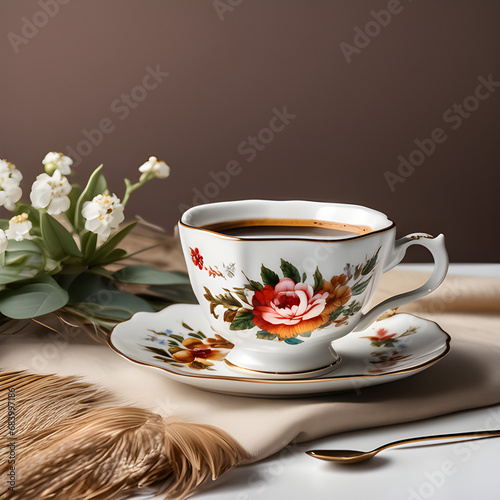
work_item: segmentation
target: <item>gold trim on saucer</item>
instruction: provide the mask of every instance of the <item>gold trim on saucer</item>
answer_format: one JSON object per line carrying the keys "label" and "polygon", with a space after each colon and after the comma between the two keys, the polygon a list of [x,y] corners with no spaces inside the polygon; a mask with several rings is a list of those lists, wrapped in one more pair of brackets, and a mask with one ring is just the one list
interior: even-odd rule
{"label": "gold trim on saucer", "polygon": [[309,375],[313,376],[319,372],[325,371],[336,366],[337,364],[341,362],[341,358],[337,353],[337,359],[332,363],[326,366],[312,370],[299,372],[272,372],[255,370],[239,366],[226,359],[223,360],[230,368],[252,374],[272,375],[277,377],[281,376],[285,377],[296,376],[303,377]]}
{"label": "gold trim on saucer", "polygon": [[[340,377],[319,378],[307,379],[291,379],[287,380],[273,379],[261,379],[226,376],[201,375],[197,374],[182,373],[148,363],[135,360],[123,353],[112,344],[112,337],[114,332],[118,325],[113,328],[108,338],[108,344],[113,350],[126,359],[133,363],[165,371],[180,377],[193,378],[199,378],[219,380],[226,380],[238,382],[244,382],[266,384],[315,384],[340,380],[370,379],[387,377],[420,371],[434,364],[448,354],[450,350],[451,337],[436,322],[410,313],[400,313],[410,316],[435,324],[437,327],[445,336],[446,341],[444,350],[437,356],[426,362],[411,368],[403,370],[398,370],[381,374],[364,374],[348,375]],[[157,314],[155,313],[144,313],[147,314]]]}

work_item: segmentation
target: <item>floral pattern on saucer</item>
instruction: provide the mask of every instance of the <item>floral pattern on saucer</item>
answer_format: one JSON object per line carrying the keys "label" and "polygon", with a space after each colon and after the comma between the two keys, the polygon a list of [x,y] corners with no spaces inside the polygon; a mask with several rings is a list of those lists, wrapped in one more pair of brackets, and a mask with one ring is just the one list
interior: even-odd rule
{"label": "floral pattern on saucer", "polygon": [[420,372],[443,358],[450,350],[450,337],[436,323],[408,314],[396,314],[378,321],[364,331],[354,332],[335,341],[332,345],[342,360],[331,372],[311,376],[304,379],[271,379],[233,369],[224,362],[224,358],[230,351],[232,344],[213,333],[199,305],[187,304],[175,304],[157,313],[138,313],[129,320],[119,324],[112,332],[108,342],[115,351],[133,363],[160,370],[167,378],[190,385],[199,389],[234,395],[260,397],[293,397],[332,393],[342,391],[359,391],[371,386],[402,379]]}
{"label": "floral pattern on saucer", "polygon": [[185,323],[181,323],[188,333],[175,334],[170,328],[163,331],[149,330],[150,334],[142,340],[161,345],[165,345],[167,349],[149,345],[141,346],[154,354],[153,358],[177,367],[182,367],[184,364],[194,370],[213,370],[214,365],[213,360],[220,361],[224,359],[230,349],[234,348],[233,344],[217,334],[213,337],[207,338],[203,332],[195,330]]}
{"label": "floral pattern on saucer", "polygon": [[359,337],[362,339],[369,339],[372,346],[378,349],[370,354],[376,359],[369,362],[377,366],[377,368],[369,370],[370,373],[381,373],[385,369],[396,366],[401,362],[412,356],[412,353],[403,355],[403,351],[407,347],[401,339],[414,334],[418,331],[419,327],[411,327],[402,333],[389,333],[389,330],[385,328],[379,328],[374,335]]}

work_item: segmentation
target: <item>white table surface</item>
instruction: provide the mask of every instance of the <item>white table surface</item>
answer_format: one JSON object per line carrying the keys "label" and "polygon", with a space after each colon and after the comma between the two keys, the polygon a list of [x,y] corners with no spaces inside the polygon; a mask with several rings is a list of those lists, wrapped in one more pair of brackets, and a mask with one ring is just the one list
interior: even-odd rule
{"label": "white table surface", "polygon": [[[487,439],[437,445],[404,447],[387,450],[368,462],[350,465],[338,465],[317,460],[305,454],[305,450],[327,448],[370,450],[388,442],[409,437],[500,428],[500,405],[410,423],[334,435],[310,442],[290,445],[279,453],[263,461],[231,470],[216,481],[206,485],[191,497],[195,500],[366,500],[420,500],[424,499],[445,500],[500,500],[500,438]],[[500,277],[500,264],[451,264],[449,273]],[[429,265],[400,265],[409,270],[430,270]]]}

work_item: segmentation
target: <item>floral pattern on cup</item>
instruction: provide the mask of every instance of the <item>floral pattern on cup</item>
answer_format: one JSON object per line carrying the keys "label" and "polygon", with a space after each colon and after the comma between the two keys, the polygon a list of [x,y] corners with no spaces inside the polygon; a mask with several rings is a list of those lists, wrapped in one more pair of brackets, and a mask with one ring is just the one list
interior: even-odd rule
{"label": "floral pattern on cup", "polygon": [[222,271],[216,266],[208,266],[204,265],[204,258],[197,247],[195,248],[189,247],[191,260],[196,267],[201,270],[208,271],[210,277],[221,277],[224,279],[233,278],[235,274],[235,263],[222,264]]}
{"label": "floral pattern on cup", "polygon": [[247,283],[243,288],[223,288],[223,293],[213,294],[208,287],[204,287],[205,291],[204,297],[209,301],[211,314],[217,319],[223,311],[223,321],[230,323],[230,330],[246,330],[258,327],[257,338],[261,339],[283,341],[289,344],[298,344],[304,341],[298,337],[309,337],[314,330],[322,329],[332,324],[336,327],[349,324],[349,318],[360,311],[362,305],[355,297],[363,293],[371,281],[380,249],[363,263],[353,266],[347,263],[343,273],[332,277],[328,280],[324,279],[317,267],[310,280],[306,273],[300,274],[297,268],[291,263],[281,259],[281,276],[276,272],[262,265],[259,282],[245,276]]}
{"label": "floral pattern on cup", "polygon": [[151,333],[144,340],[160,345],[165,345],[166,349],[154,346],[147,346],[143,345],[142,347],[155,354],[153,358],[163,361],[174,366],[180,367],[185,365],[194,370],[202,370],[204,369],[213,371],[214,364],[211,360],[219,361],[224,359],[229,351],[234,345],[216,333],[214,337],[207,338],[203,332],[196,331],[184,322],[182,326],[189,331],[187,334],[174,334],[172,330],[168,329],[163,332],[149,330]]}
{"label": "floral pattern on cup", "polygon": [[370,353],[372,357],[377,358],[369,362],[377,367],[368,371],[373,374],[385,372],[387,369],[397,365],[402,361],[412,356],[413,353],[405,354],[406,346],[402,339],[411,335],[417,332],[418,327],[410,327],[404,332],[398,335],[397,333],[389,333],[389,330],[385,328],[379,328],[374,335],[359,337],[362,339],[367,339],[371,341],[371,345],[379,350]]}

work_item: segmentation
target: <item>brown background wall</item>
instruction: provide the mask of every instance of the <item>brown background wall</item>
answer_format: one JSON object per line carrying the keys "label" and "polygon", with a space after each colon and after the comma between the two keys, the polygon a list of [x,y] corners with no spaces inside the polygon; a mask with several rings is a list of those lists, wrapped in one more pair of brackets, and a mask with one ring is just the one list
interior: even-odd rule
{"label": "brown background wall", "polygon": [[[23,171],[26,195],[34,176],[41,171],[41,160],[48,150],[80,152],[76,176],[81,182],[102,161],[112,190],[123,196],[122,177],[137,178],[136,168],[153,154],[172,165],[171,178],[149,184],[132,199],[126,210],[130,218],[136,213],[171,230],[183,208],[197,202],[256,197],[286,199],[299,198],[364,204],[388,213],[397,224],[400,235],[415,231],[446,234],[451,261],[498,262],[500,241],[499,161],[500,87],[493,84],[481,94],[482,101],[472,98],[481,77],[500,83],[500,3],[495,0],[388,1],[346,0],[202,0],[198,1],[112,0],[38,0],[2,0],[0,7],[0,156],[9,159]],[[408,159],[418,140],[428,139],[437,127],[443,130],[433,153],[391,189],[384,173],[398,174],[399,154]],[[275,111],[284,109],[294,117],[273,137],[266,130]],[[372,12],[389,9],[395,12],[384,28],[375,23]],[[151,90],[139,89],[149,69],[160,69],[156,89],[151,78],[144,82]],[[93,133],[93,146],[84,133],[106,125],[108,134]],[[472,110],[460,118],[453,105],[465,103]],[[233,159],[237,175],[219,175]],[[244,142],[260,133],[254,154]],[[367,27],[370,39],[358,34]],[[130,106],[123,94],[131,94]]]}

